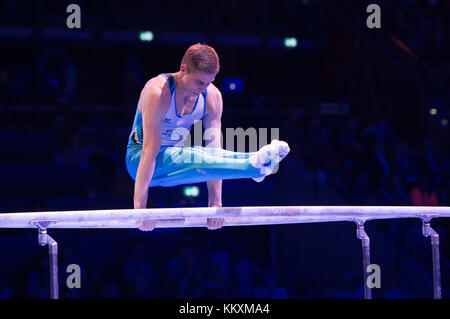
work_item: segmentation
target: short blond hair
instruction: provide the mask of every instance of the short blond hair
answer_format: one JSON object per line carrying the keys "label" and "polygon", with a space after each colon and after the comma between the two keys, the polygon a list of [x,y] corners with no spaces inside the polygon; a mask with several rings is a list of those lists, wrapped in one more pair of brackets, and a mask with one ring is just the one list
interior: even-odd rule
{"label": "short blond hair", "polygon": [[191,45],[185,53],[182,59],[181,63],[187,65],[187,71],[194,70],[203,72],[211,74],[219,72],[220,67],[218,54],[216,52],[211,46],[204,44],[196,43],[198,44]]}

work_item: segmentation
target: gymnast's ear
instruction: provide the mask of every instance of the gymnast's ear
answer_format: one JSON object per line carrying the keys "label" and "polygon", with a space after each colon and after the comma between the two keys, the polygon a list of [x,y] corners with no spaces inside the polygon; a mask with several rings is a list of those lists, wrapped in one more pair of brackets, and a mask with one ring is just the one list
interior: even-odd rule
{"label": "gymnast's ear", "polygon": [[189,73],[189,69],[186,64],[181,64],[180,68],[180,72],[188,74]]}

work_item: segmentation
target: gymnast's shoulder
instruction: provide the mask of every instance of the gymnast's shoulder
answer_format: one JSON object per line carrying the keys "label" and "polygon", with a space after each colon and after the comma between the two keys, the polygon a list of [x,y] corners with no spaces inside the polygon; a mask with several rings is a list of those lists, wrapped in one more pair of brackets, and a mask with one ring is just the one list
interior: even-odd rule
{"label": "gymnast's shoulder", "polygon": [[158,76],[154,77],[147,81],[142,91],[142,92],[149,91],[153,93],[159,93],[163,95],[169,95],[170,97],[170,89],[167,81],[164,77],[158,75]]}
{"label": "gymnast's shoulder", "polygon": [[141,92],[140,97],[140,101],[142,105],[140,105],[141,112],[145,110],[150,105],[156,105],[164,109],[166,105],[167,107],[171,97],[170,89],[167,82],[164,77],[157,76],[148,80]]}
{"label": "gymnast's shoulder", "polygon": [[210,112],[211,113],[222,113],[223,102],[222,99],[222,95],[220,91],[215,85],[211,83],[207,88],[206,107],[206,113]]}

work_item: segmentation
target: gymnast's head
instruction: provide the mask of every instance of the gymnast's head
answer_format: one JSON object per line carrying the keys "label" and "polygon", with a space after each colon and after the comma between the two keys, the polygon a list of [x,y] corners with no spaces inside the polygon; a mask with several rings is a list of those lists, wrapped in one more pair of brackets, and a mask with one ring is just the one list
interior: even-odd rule
{"label": "gymnast's head", "polygon": [[185,53],[182,59],[179,74],[179,79],[186,91],[192,94],[199,94],[205,90],[211,82],[213,82],[220,68],[219,58],[216,52],[212,47],[205,44],[196,43],[198,44],[191,45]]}

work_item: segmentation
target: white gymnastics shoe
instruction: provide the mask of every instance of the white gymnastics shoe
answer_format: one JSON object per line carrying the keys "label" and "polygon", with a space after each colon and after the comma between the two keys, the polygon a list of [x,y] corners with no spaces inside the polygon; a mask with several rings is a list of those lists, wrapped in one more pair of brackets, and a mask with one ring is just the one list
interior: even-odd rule
{"label": "white gymnastics shoe", "polygon": [[264,180],[265,176],[269,175],[273,172],[274,168],[277,164],[283,160],[290,151],[289,145],[285,142],[274,139],[270,144],[264,146],[258,151],[253,155],[249,159],[250,163],[255,167],[260,169],[260,172],[265,175],[254,179],[256,182],[260,182]]}

